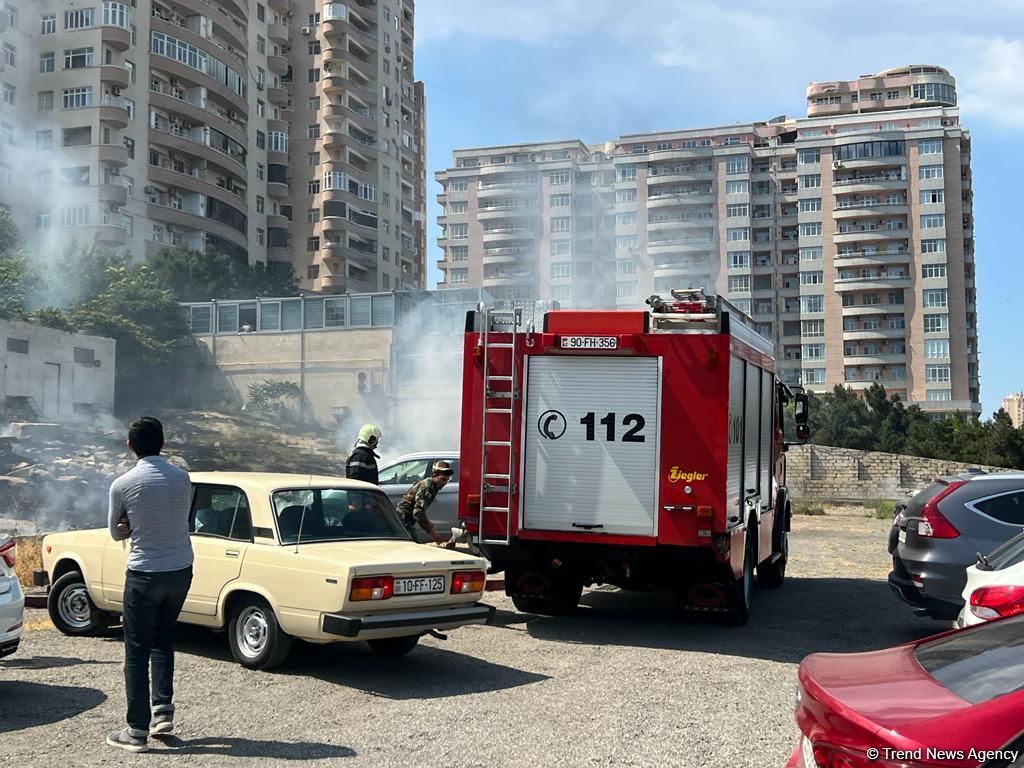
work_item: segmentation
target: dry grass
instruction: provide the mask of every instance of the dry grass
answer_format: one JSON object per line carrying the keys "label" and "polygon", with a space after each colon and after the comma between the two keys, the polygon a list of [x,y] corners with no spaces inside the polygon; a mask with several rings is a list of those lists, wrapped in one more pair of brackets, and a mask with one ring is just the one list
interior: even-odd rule
{"label": "dry grass", "polygon": [[16,537],[17,549],[17,557],[15,570],[22,587],[33,588],[33,570],[42,568],[41,553],[41,547],[42,537],[30,537]]}

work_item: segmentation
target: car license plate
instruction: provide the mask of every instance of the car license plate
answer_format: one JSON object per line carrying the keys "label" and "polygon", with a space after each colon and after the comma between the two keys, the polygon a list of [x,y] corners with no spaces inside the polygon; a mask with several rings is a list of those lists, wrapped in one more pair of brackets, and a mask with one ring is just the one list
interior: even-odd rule
{"label": "car license plate", "polygon": [[438,575],[413,578],[395,579],[393,593],[396,596],[406,595],[444,593],[445,585],[445,580],[443,576]]}
{"label": "car license plate", "polygon": [[560,339],[560,348],[565,349],[617,349],[617,337],[593,336],[562,336]]}
{"label": "car license plate", "polygon": [[813,753],[813,746],[811,741],[803,736],[801,746],[801,755],[804,768],[818,768]]}
{"label": "car license plate", "polygon": [[905,544],[907,539],[907,534],[905,529],[900,529],[898,535],[898,541]]}

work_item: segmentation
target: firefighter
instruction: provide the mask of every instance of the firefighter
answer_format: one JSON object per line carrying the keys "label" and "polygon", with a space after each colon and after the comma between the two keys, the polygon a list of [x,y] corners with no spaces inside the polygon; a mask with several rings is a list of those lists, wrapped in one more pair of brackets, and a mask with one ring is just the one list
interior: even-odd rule
{"label": "firefighter", "polygon": [[419,481],[407,491],[396,506],[404,524],[411,534],[415,535],[415,527],[417,523],[439,545],[453,546],[452,542],[440,536],[426,514],[426,510],[434,501],[438,492],[447,484],[453,474],[450,464],[445,461],[438,461],[433,465],[431,477]]}
{"label": "firefighter", "polygon": [[366,424],[360,429],[354,449],[346,462],[346,477],[370,483],[377,485],[379,480],[377,461],[379,457],[375,452],[382,434],[380,429],[375,424]]}

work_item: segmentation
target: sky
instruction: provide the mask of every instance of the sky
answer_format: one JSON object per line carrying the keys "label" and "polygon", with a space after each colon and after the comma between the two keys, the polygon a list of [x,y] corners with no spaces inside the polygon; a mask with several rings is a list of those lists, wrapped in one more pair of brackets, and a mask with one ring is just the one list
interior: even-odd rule
{"label": "sky", "polygon": [[1024,348],[1024,249],[1012,232],[1024,215],[1024,0],[983,0],[967,5],[947,0],[840,3],[826,0],[765,2],[695,0],[420,0],[416,5],[416,76],[426,87],[428,196],[428,268],[431,287],[439,280],[436,218],[441,214],[433,173],[450,165],[455,148],[563,139],[603,142],[628,133],[721,125],[806,114],[806,85],[812,81],[844,80],[906,64],[937,64],[956,76],[961,119],[972,135],[981,389],[984,416],[996,411],[1006,393],[1024,390],[1024,367],[1017,356]]}

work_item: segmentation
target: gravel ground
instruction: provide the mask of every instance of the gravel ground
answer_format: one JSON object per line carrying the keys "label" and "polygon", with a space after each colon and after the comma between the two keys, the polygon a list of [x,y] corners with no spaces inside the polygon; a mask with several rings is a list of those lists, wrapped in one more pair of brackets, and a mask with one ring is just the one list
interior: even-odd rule
{"label": "gravel ground", "polygon": [[[789,578],[782,590],[758,592],[752,623],[739,629],[673,619],[668,594],[626,594],[609,588],[587,591],[577,616],[553,618],[519,614],[500,592],[487,597],[499,609],[495,626],[456,629],[447,642],[427,637],[411,655],[396,661],[377,660],[363,646],[297,647],[286,666],[272,673],[248,672],[231,661],[223,635],[184,627],[179,645],[176,698],[179,709],[176,736],[150,744],[161,765],[276,766],[303,760],[315,765],[380,766],[728,766],[765,768],[784,765],[798,737],[791,713],[797,663],[810,652],[872,650],[942,631],[943,625],[916,618],[890,594],[884,581],[889,565],[884,544],[889,521],[850,517],[808,517],[795,519]],[[103,735],[123,722],[122,642],[116,629],[103,638],[71,639],[51,629],[42,611],[29,611],[27,635],[18,653],[0,662],[0,738],[5,766],[137,765],[155,758],[120,752],[104,745]]]}

